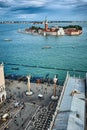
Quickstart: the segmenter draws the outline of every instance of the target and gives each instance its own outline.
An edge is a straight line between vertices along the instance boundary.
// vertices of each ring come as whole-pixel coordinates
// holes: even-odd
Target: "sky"
[[[87,21],[87,0],[0,0],[0,21],[9,21],[7,20],[18,21],[16,20],[21,21],[43,21],[46,16],[49,21],[51,20],[66,21]]]

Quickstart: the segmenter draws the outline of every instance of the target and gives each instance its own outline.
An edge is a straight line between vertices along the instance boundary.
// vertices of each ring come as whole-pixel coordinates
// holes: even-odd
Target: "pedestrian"
[[[24,95],[23,94],[22,92],[22,99]]]
[[[23,127],[23,123],[21,126]]]
[[[20,114],[20,118],[21,116],[21,110],[19,114]]]

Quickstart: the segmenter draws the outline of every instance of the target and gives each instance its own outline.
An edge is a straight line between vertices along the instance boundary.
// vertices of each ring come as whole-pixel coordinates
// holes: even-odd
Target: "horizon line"
[[[45,20],[42,21],[38,21],[40,20],[36,21],[38,20],[34,21],[36,20],[32,21],[23,21],[13,20],[15,21],[11,20],[7,20],[5,21],[0,21],[0,24],[7,23],[5,24],[14,23],[43,23],[44,21]],[[69,22],[73,23],[74,22],[87,22],[87,21],[80,21],[82,20],[75,21],[77,20],[73,21],[65,20],[64,21],[60,20],[62,21],[58,20],[49,20],[48,23],[52,23],[61,22],[67,23],[66,22],[70,23]]]

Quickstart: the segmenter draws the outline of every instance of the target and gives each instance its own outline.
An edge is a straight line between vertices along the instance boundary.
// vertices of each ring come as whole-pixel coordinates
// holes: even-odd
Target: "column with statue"
[[[56,94],[56,85],[58,78],[57,80],[56,74],[53,79],[54,85],[54,93],[52,97],[50,98],[53,100],[57,100],[58,98],[58,96]]]
[[[28,82],[27,81],[28,92],[27,90],[26,95],[32,95],[33,93],[30,89],[30,76],[31,75],[27,76]]]

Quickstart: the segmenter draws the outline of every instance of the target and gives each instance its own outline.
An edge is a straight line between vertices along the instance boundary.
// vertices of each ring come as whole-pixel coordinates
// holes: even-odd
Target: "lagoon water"
[[[66,74],[67,70],[74,70],[69,72],[71,75],[75,74],[78,76],[84,77],[85,76],[85,71],[87,71],[87,24],[85,23],[75,23],[75,24],[79,25],[78,24],[82,26],[83,30],[83,32],[81,35],[77,36],[50,36],[32,35],[20,33],[17,32],[18,29],[23,29],[32,25],[28,24],[0,24],[0,63],[3,62],[5,66],[5,74],[10,74],[27,75],[29,74],[33,76],[44,76],[48,73],[49,73],[49,77],[54,77],[55,74],[58,74],[58,77],[60,81],[65,79]],[[41,48],[45,46],[51,46],[51,49],[43,49]],[[6,41],[3,39],[11,39],[11,41]],[[38,66],[46,67],[48,68],[39,68]],[[15,70],[11,68],[16,68],[17,67],[20,69]],[[64,23],[60,23],[57,25],[61,25]],[[36,66],[38,67],[28,67],[30,66]],[[69,23],[65,23],[65,25],[69,24],[70,25]],[[79,70],[79,72],[74,71],[76,70]],[[55,69],[48,69],[50,68],[54,68]],[[59,70],[55,68],[57,68],[61,69]],[[65,70],[61,70],[63,69],[67,69]],[[84,72],[80,72],[80,71],[84,71]]]

